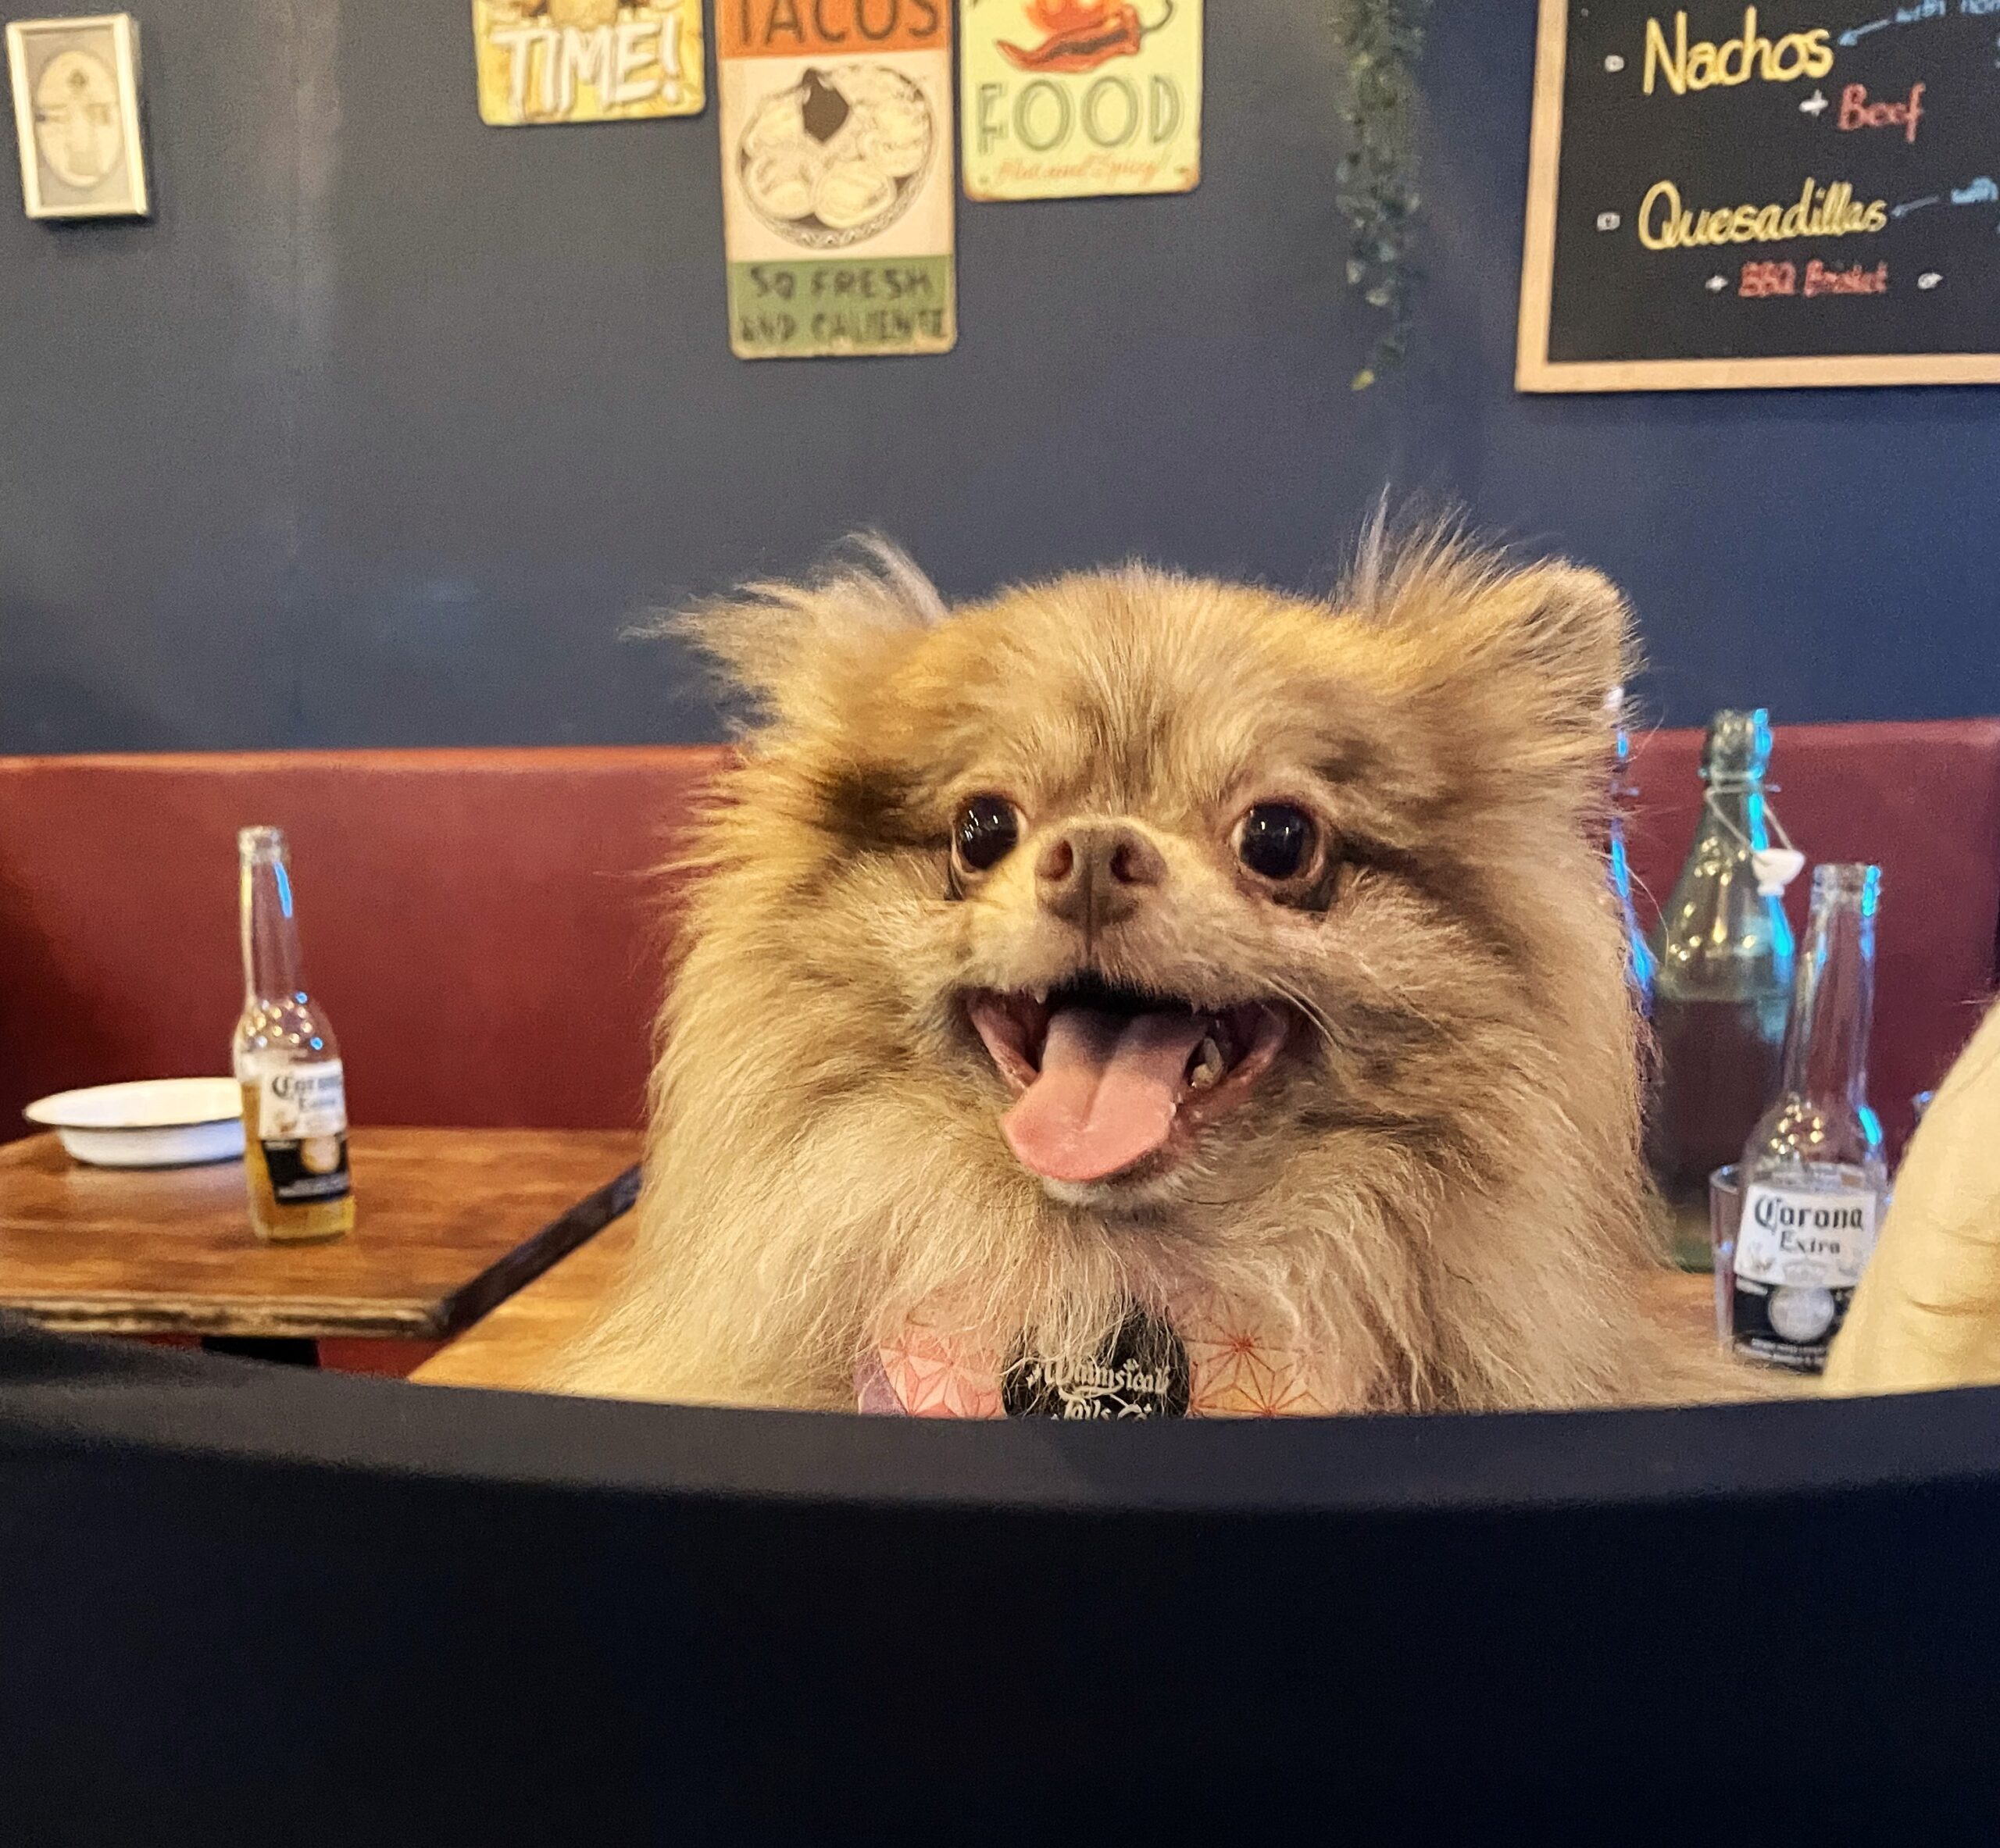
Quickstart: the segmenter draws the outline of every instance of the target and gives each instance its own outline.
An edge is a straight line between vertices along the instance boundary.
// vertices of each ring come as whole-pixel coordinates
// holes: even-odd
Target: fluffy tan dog
[[[577,1392],[726,1403],[852,1408],[858,1368],[914,1322],[1011,1365],[1087,1370],[1137,1310],[1170,1325],[1187,1302],[1230,1303],[1313,1371],[1316,1409],[1495,1408],[1713,1396],[1723,1370],[1675,1351],[1648,1318],[1632,1010],[1595,833],[1612,744],[1604,700],[1628,669],[1627,612],[1603,577],[1562,563],[1521,567],[1435,538],[1391,556],[1376,544],[1331,603],[1130,567],[1020,588],[955,611],[893,550],[800,587],[766,586],[691,620],[760,713],[699,837],[680,965],[665,1013],[637,1258],[620,1296],[551,1383]]]

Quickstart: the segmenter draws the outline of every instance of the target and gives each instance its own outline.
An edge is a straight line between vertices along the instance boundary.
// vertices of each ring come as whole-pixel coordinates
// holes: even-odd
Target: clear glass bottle
[[[1872,1009],[1880,869],[1873,865],[1826,864],[1815,869],[1811,915],[1785,1041],[1781,1094],[1752,1131],[1742,1154],[1742,1208],[1732,1264],[1731,1336],[1739,1354],[1801,1371],[1820,1372],[1874,1243],[1889,1190],[1880,1124],[1866,1098],[1866,1062]]]
[[[1610,887],[1623,925],[1627,945],[1627,973],[1642,1017],[1652,1015],[1657,963],[1652,947],[1638,925],[1634,904],[1624,825],[1624,805],[1634,793],[1630,772],[1630,745],[1625,720],[1624,688],[1615,686],[1607,697],[1606,710],[1612,715],[1615,730],[1615,762],[1609,826],[1608,858]]]
[[[1701,775],[1705,786],[1702,819],[1688,858],[1656,926],[1653,1025],[1660,1067],[1647,1124],[1647,1154],[1655,1179],[1674,1217],[1674,1258],[1686,1268],[1705,1271],[1712,1265],[1706,1200],[1709,1174],[1738,1158],[1746,1136],[1777,1090],[1794,963],[1794,940],[1780,894],[1767,890],[1755,858],[1770,851],[1763,783],[1772,744],[1767,712],[1761,710],[1718,712],[1708,729]]]
[[[239,832],[240,915],[246,997],[234,1039],[233,1065],[242,1093],[251,1218],[258,1237],[270,1242],[309,1242],[338,1238],[352,1229],[355,1211],[348,1164],[343,1068],[333,1029],[305,989],[284,836],[275,827],[252,827]]]

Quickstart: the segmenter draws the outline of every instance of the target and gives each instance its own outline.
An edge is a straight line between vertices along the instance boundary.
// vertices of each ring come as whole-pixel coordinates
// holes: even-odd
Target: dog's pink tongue
[[[1187,1064],[1208,1027],[1204,1019],[1182,1013],[1148,1013],[1127,1018],[1077,1007],[1060,1010],[1050,1022],[1038,1077],[1002,1119],[1009,1143],[1023,1165],[1047,1179],[1070,1183],[1095,1182],[1126,1168],[1162,1146],[1170,1132],[1182,1093]]]

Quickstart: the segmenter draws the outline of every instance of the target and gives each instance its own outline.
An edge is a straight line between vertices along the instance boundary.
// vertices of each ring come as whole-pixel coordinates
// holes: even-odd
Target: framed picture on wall
[[[9,23],[6,35],[25,209],[33,219],[148,216],[149,205],[141,134],[138,30],[131,16],[118,14]]]

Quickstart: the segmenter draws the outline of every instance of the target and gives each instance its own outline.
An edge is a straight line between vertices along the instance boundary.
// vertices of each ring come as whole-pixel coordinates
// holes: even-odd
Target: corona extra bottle
[[[1747,1356],[1804,1372],[1820,1372],[1874,1244],[1888,1190],[1880,1128],[1866,1097],[1866,1061],[1872,1008],[1879,869],[1871,865],[1827,864],[1816,869],[1808,934],[1798,958],[1795,991],[1784,1043],[1782,1092],[1752,1131],[1741,1158],[1742,1211],[1733,1257],[1730,1326],[1736,1350]]]
[[[305,1242],[337,1239],[352,1229],[355,1210],[349,1170],[343,1068],[332,1028],[305,989],[284,836],[275,827],[253,827],[239,833],[241,944],[245,984],[245,1004],[234,1035],[233,1063],[241,1089],[251,1218],[257,1236],[269,1242]]]

